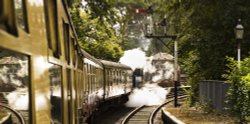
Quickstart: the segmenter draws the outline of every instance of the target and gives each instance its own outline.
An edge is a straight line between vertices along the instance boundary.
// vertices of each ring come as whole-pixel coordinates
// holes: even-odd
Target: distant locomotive
[[[133,78],[132,79],[133,83],[133,87],[141,87],[143,83],[143,69],[141,68],[136,68],[133,72]]]
[[[0,3],[0,123],[8,123],[13,122],[19,123],[24,122],[30,124],[51,124],[78,124],[86,122],[97,108],[99,104],[107,102],[111,103],[115,101],[124,101],[127,94],[131,92],[132,88],[132,72],[131,68],[123,64],[97,59],[81,49],[77,41],[77,36],[68,12],[68,0],[1,0]]]

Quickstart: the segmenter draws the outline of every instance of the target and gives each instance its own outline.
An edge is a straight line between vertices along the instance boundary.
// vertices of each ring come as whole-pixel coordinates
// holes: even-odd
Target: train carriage
[[[1,101],[1,108],[8,106],[12,109],[21,112],[22,115],[25,115],[24,121],[31,124],[40,123],[80,123],[81,114],[78,110],[81,101],[77,101],[80,94],[77,95],[76,85],[77,81],[83,82],[85,78],[83,74],[85,73],[83,55],[77,42],[77,37],[67,11],[67,1],[61,0],[41,0],[37,1],[29,0],[2,0],[0,3],[0,62],[0,84],[1,89],[0,93]],[[6,111],[2,113],[9,114]]]
[[[124,65],[120,63],[110,62],[112,61],[101,60],[104,70],[104,86],[105,84],[104,91],[104,96],[105,101],[108,101],[110,99],[114,101],[114,98],[121,98],[122,95],[125,95],[131,92],[132,88],[132,79],[131,75],[132,73],[132,69],[128,66]],[[117,101],[116,99],[115,101]],[[119,99],[118,101],[120,101]]]
[[[101,100],[100,95],[102,96],[103,93],[99,90],[104,86],[103,81],[103,68],[101,62],[96,59],[90,55],[86,52],[82,50],[82,52],[84,57],[85,75],[84,73],[85,79],[83,85],[85,85],[83,89],[84,94],[83,96],[85,97],[83,103],[84,104],[82,109],[83,115],[83,121],[86,121],[92,115],[99,105]],[[82,101],[81,98],[78,100]],[[83,90],[82,89],[78,89],[81,90]]]
[[[84,123],[94,112],[100,104],[107,100],[127,94],[131,91],[131,76],[132,72],[129,67],[118,63],[110,62],[104,60],[100,61],[81,49],[77,41],[77,36],[68,11],[68,0],[1,0],[0,3],[0,109],[0,123],[5,123],[2,121],[17,123],[24,122],[28,124],[47,124],[51,123],[56,124],[77,124]]]

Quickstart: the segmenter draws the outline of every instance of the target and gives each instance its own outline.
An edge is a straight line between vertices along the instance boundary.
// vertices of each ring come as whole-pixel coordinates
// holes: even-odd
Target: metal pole
[[[174,82],[175,84],[174,83],[175,92],[174,90],[175,94],[174,92],[175,96],[174,105],[176,108],[178,105],[178,87],[179,83],[178,72],[178,43],[176,39],[175,38],[174,45],[174,54],[175,62],[174,60],[175,76]],[[181,0],[178,0],[178,6],[177,6],[178,8],[176,9],[177,16],[177,20],[180,21],[180,20],[179,19],[179,14],[181,13],[177,12],[177,9],[178,9],[180,8]],[[179,26],[180,24],[180,23],[179,21]],[[178,28],[177,29],[178,31]]]
[[[178,105],[178,87],[177,89],[178,85],[178,46],[177,41],[175,38],[174,45],[174,98],[175,96],[174,102],[174,106],[177,107]]]
[[[237,43],[238,41],[237,46],[237,57],[238,67],[240,70],[240,66],[241,56],[241,47],[240,49],[241,45],[239,38],[238,40]]]

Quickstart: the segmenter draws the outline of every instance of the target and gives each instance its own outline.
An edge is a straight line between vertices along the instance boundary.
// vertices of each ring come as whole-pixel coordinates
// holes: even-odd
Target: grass
[[[170,107],[164,109],[169,112],[177,118],[187,124],[234,124],[234,121],[230,117],[222,115],[214,112],[210,112],[212,113],[205,112],[194,107],[189,107],[185,104],[177,108],[171,107]]]

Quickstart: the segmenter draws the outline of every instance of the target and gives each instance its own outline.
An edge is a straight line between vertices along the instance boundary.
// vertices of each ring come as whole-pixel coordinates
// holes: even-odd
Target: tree
[[[226,65],[228,63],[225,58],[228,56],[236,56],[236,42],[233,30],[237,22],[237,18],[241,18],[246,30],[249,28],[249,23],[250,19],[248,15],[250,14],[250,10],[248,7],[250,4],[250,2],[246,0],[233,0],[225,2],[221,0],[211,1],[203,0],[183,1],[179,2],[179,0],[164,0],[165,4],[159,8],[159,13],[165,13],[170,23],[174,23],[173,26],[175,27],[178,34],[179,52],[180,62],[188,73],[190,78],[189,82],[193,88],[197,88],[198,82],[200,80],[225,80],[222,76],[225,72],[227,68]],[[248,55],[250,42],[248,41],[249,37],[249,32],[246,32],[244,40],[242,43],[242,56],[243,58]],[[193,89],[193,94],[197,94],[198,89]],[[188,59],[192,62],[187,62]]]
[[[142,25],[144,17],[145,17],[145,13],[136,13],[135,10],[138,9],[146,9],[147,4],[143,1],[145,0],[135,0],[137,1],[131,0],[119,0],[115,2],[115,6],[118,11],[119,18],[118,23],[119,27],[118,31],[122,36],[122,46],[124,50],[132,49],[135,48],[142,47],[141,43],[146,39],[141,38],[143,37],[143,25]]]
[[[93,0],[86,0],[90,8],[86,9],[91,13],[95,13],[90,15],[87,19],[95,19],[99,20],[104,24],[111,29],[115,29],[114,25],[118,24],[118,31],[114,33],[114,36],[119,36],[117,45],[122,45],[124,50],[140,44],[136,42],[142,40],[139,38],[142,34],[143,21],[146,15],[131,13],[131,10],[144,8],[145,9],[150,5],[152,5],[154,9],[154,19],[157,20],[166,17],[168,21],[169,33],[177,34],[177,38],[179,49],[179,63],[186,71],[190,78],[189,82],[192,86],[192,95],[192,99],[197,98],[198,84],[198,80],[226,80],[222,76],[226,71],[228,67],[227,66],[226,56],[231,56],[236,57],[236,42],[233,30],[237,22],[238,18],[242,19],[243,26],[248,30],[250,27],[250,8],[249,10],[250,1],[246,0],[232,0],[226,2],[222,0],[193,0],[189,1],[171,0],[140,0],[136,1],[132,0],[104,1]],[[242,43],[242,58],[247,57],[250,50],[250,31],[245,31],[244,41]],[[168,51],[158,40],[152,42],[148,53],[151,54],[157,50]],[[81,28],[84,30],[79,30],[80,35],[90,35],[91,39],[95,33],[88,34],[86,30],[90,30],[90,28]],[[165,43],[169,42],[170,53],[173,46],[173,42],[165,40]],[[92,39],[98,39],[99,36],[106,36],[101,33],[98,36]],[[93,43],[87,48],[93,48]],[[84,22],[85,26],[90,23]],[[86,41],[95,41],[87,39]],[[93,23],[94,24],[101,24],[99,23]]]
[[[123,50],[125,50],[140,47],[141,43],[142,27],[137,28],[141,19],[144,15],[132,13],[131,10],[139,8],[144,8],[143,0],[137,1],[129,1],[125,0],[113,1],[109,1],[103,0],[105,1],[93,0],[86,0],[79,5],[75,5],[71,10],[72,18],[81,44],[85,50],[98,58],[106,59],[111,60],[117,60],[123,54]]]
[[[85,50],[89,53],[97,58],[102,59],[110,60],[114,61],[118,61],[119,59],[123,54],[123,52],[120,46],[121,42],[121,36],[117,35],[108,22],[102,20],[102,21],[98,18],[91,18],[91,16],[83,11],[81,11],[81,9],[77,7],[71,9],[71,13],[73,22],[75,26],[76,31],[78,35],[78,39],[80,44],[83,48]]]

